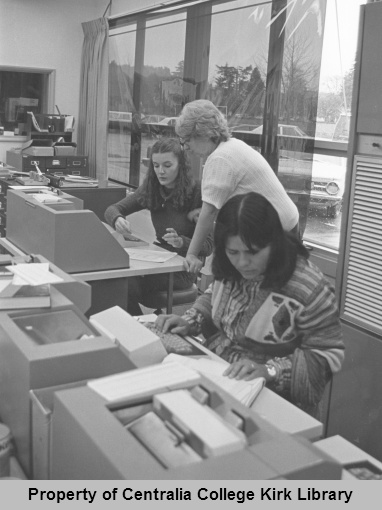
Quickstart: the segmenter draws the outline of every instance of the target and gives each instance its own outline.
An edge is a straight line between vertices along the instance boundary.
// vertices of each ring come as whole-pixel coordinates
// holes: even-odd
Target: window
[[[338,250],[342,215],[342,199],[347,157],[347,145],[349,130],[352,91],[353,71],[357,40],[359,11],[360,5],[367,2],[363,0],[336,0],[327,3],[320,78],[316,128],[315,150],[320,152],[316,157],[325,164],[313,165],[312,183],[326,182],[330,179],[339,185],[339,191],[334,197],[324,192],[320,202],[313,195],[304,237],[308,241]]]
[[[53,98],[48,94],[52,89],[52,82],[54,79],[54,71],[50,70],[27,69],[7,67],[0,67],[0,124],[4,127],[5,131],[9,131],[21,135],[26,134],[26,116],[28,111],[32,111],[35,113],[50,113],[48,106],[53,107]]]
[[[131,140],[131,130],[133,114],[135,109],[133,99],[133,90],[135,55],[136,25],[137,24],[133,23],[119,30],[115,30],[110,39],[109,52],[110,56],[109,77],[109,123],[108,152],[108,172],[109,178],[126,183],[130,183],[130,162]]]
[[[338,250],[346,159],[353,62],[355,52],[359,5],[365,0],[213,0],[202,2],[186,1],[110,20],[110,32],[112,47],[110,66],[110,112],[130,112],[133,119],[115,123],[110,116],[109,177],[137,187],[146,174],[151,146],[159,136],[173,136],[176,119],[184,103],[200,98],[210,99],[226,116],[233,134],[264,154],[299,210],[305,240]],[[193,160],[194,173],[200,178],[201,167]]]

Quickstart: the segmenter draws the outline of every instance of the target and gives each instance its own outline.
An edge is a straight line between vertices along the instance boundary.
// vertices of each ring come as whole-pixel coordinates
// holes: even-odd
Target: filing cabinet
[[[28,172],[35,169],[36,163],[43,174],[44,173],[52,173],[56,175],[73,175],[88,176],[89,172],[88,157],[83,155],[53,155],[39,156],[21,153],[10,149],[6,154],[6,160],[9,165],[23,172]]]

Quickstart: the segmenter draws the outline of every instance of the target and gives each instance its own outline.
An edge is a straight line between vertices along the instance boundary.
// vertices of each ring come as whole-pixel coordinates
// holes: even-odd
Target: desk
[[[155,274],[163,274],[167,273],[169,278],[168,288],[167,313],[171,313],[172,309],[173,295],[173,278],[174,272],[184,271],[183,261],[183,257],[177,255],[164,263],[159,263],[130,259],[130,267],[120,269],[74,273],[73,276],[92,285],[92,304],[91,308],[87,314],[89,316],[93,314],[116,305],[126,310],[127,304],[128,278],[135,276],[145,276]],[[143,249],[163,251],[163,248],[153,245],[139,247],[139,249]],[[123,293],[118,296],[115,295],[115,287],[112,293],[111,285],[118,288],[118,292]],[[122,302],[116,304],[115,299],[119,297]]]
[[[159,263],[135,260],[131,259],[129,268],[72,273],[71,276],[90,284],[92,288],[92,302],[91,307],[86,314],[88,317],[98,312],[115,306],[119,306],[125,310],[127,306],[128,278],[134,276],[142,276],[154,274],[168,274],[169,278],[167,308],[167,312],[171,313],[172,309],[173,293],[173,273],[184,270],[183,261],[183,257],[178,255],[165,262]],[[13,254],[26,255],[20,250],[7,239],[2,238],[2,244]],[[163,248],[154,245],[138,247],[144,249],[163,251]]]

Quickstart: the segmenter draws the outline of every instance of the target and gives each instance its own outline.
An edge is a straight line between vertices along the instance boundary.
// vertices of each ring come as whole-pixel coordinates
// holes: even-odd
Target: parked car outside
[[[166,118],[165,117],[164,115],[155,114],[151,114],[146,116],[142,119],[141,127],[141,131],[143,136],[155,136],[157,132],[155,128],[160,121]]]
[[[322,210],[327,217],[332,218],[337,217],[341,210],[343,197],[346,166],[344,158],[338,158],[331,156],[320,156],[314,155],[313,158],[306,152],[307,160],[297,158],[304,154],[292,138],[304,141],[313,139],[296,125],[278,124],[278,136],[284,137],[279,144],[280,154],[278,176],[291,199],[299,206],[303,207],[308,203],[311,210]],[[263,126],[261,125],[249,132],[244,129],[237,129],[236,132],[262,134]],[[245,141],[250,144],[250,139]]]
[[[176,121],[177,119],[177,117],[166,117],[157,123],[160,125],[175,126]]]
[[[293,125],[278,124],[278,135],[285,136],[300,137],[307,138],[311,138],[298,127],[299,126]],[[251,131],[253,133],[258,134],[262,134],[263,130],[263,126],[261,125]]]
[[[326,217],[331,218],[337,217],[341,210],[343,198],[345,180],[346,166],[344,158],[327,157],[314,155],[312,161],[281,157],[279,161],[279,166],[278,177],[289,195],[296,204],[309,200],[309,209],[323,211]]]
[[[149,134],[154,137],[166,136],[170,137],[175,136],[175,124],[178,117],[165,117],[157,122],[151,122],[148,124],[142,124],[142,131],[146,127]]]
[[[232,132],[253,132],[253,131],[256,126],[255,126],[252,124],[239,124],[241,125],[233,126],[230,128]]]
[[[166,118],[165,117],[164,115],[163,115],[151,114],[144,117],[143,116],[142,123],[149,124],[157,123]]]
[[[132,120],[132,113],[130,112],[113,111],[109,111],[109,128],[112,129],[129,129],[131,128]]]

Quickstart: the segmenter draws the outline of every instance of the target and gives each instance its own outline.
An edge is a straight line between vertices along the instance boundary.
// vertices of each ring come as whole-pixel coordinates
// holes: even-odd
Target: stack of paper
[[[90,177],[84,176],[68,175],[62,176],[63,181],[64,179],[63,187],[98,187],[98,180]]]
[[[250,407],[265,384],[265,379],[261,377],[248,381],[232,379],[222,375],[229,365],[229,364],[223,360],[220,362],[207,357],[199,358],[194,358],[170,353],[163,361],[163,363],[171,362],[169,363],[177,362],[197,371],[204,376],[212,381],[241,402],[245,406]]]
[[[0,280],[0,310],[4,310],[28,308],[46,308],[51,306],[50,284],[53,283],[63,282],[62,278],[49,271],[49,263],[21,263],[6,266],[6,268],[13,277],[12,279],[4,279]]]
[[[198,372],[173,361],[172,363],[158,364],[143,368],[136,369],[90,381],[86,384],[109,402],[116,402],[121,400],[149,396],[158,393],[174,389],[185,388],[195,384],[200,381],[200,376]]]
[[[177,256],[176,252],[153,250],[144,250],[125,248],[125,250],[129,255],[130,259],[133,259],[142,261],[155,262],[162,263],[171,259],[172,258]]]

